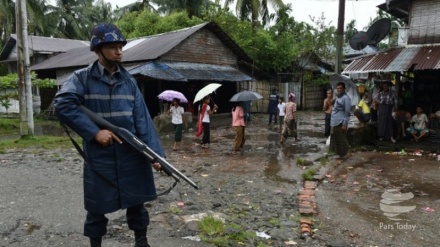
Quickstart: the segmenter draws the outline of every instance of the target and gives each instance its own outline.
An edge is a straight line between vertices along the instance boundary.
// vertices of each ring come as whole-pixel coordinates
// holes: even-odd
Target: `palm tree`
[[[26,1],[27,5],[27,9],[28,27],[28,32],[29,34],[38,35],[42,35],[47,36],[51,34],[46,32],[46,26],[47,26],[46,22],[45,13],[47,10],[46,0],[28,0]]]
[[[54,36],[59,37],[73,39],[88,39],[90,29],[97,23],[94,20],[95,9],[93,5],[93,0],[57,0],[55,6],[49,5],[48,8],[48,12],[45,17],[48,19],[52,33],[53,32]]]
[[[153,12],[156,12],[156,7],[152,4],[156,4],[156,1],[146,0],[138,0],[138,1],[127,5],[120,8],[117,4],[114,12],[115,16],[118,20],[124,16],[128,13],[133,12],[139,12],[144,10],[147,9]]]
[[[160,13],[169,14],[173,12],[181,11],[185,11],[187,12],[189,17],[195,16],[200,17],[209,9],[210,5],[215,5],[215,3],[214,3],[209,0],[164,0],[160,1],[156,1],[156,2],[159,7],[157,10]]]
[[[16,27],[15,18],[15,3],[11,0],[0,0],[0,9],[2,9],[2,11],[0,11],[0,36],[2,39],[2,44],[5,44],[11,33],[15,32],[15,25]]]
[[[275,11],[284,6],[283,0],[237,0],[236,5],[236,12],[238,17],[242,20],[249,20],[249,16],[252,23],[254,27],[256,26],[260,19],[261,19],[263,27],[269,22],[270,18],[268,4],[269,3],[274,7]],[[233,3],[233,0],[225,0],[225,8],[226,8]]]

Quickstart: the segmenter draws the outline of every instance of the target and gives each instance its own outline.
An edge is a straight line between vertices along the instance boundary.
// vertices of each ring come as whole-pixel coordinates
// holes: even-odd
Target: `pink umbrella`
[[[188,101],[185,96],[181,93],[177,91],[171,90],[168,90],[164,91],[160,94],[157,97],[162,100],[168,101],[172,101],[175,98],[179,99],[181,103],[187,103]]]

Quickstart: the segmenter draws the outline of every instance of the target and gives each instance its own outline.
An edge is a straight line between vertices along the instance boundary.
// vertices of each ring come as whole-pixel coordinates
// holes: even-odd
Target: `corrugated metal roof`
[[[414,70],[440,69],[438,65],[440,60],[440,46],[431,46],[427,47],[421,47],[419,51],[415,57],[414,58],[411,64],[415,64]]]
[[[130,74],[135,75],[139,74],[153,78],[163,80],[178,81],[199,80],[222,81],[250,81],[252,78],[232,67],[228,66],[184,62],[160,61],[152,61],[128,70]]]
[[[189,63],[185,62],[166,62],[167,65],[181,74],[188,80],[201,80],[224,81],[248,81],[252,80],[252,78],[232,67],[226,66],[217,65],[209,64]]]
[[[396,48],[374,54],[370,56],[364,56],[354,60],[346,68],[342,73],[354,73],[377,72],[397,72],[406,71],[410,69],[417,70],[440,69],[440,46],[430,45],[425,45],[423,46],[410,46],[403,48]]]
[[[45,37],[28,35],[28,39],[29,47],[31,56],[36,53],[49,54],[63,52],[73,48],[84,47],[89,47],[89,41],[76,40]],[[17,36],[16,34],[11,34],[11,36],[8,40],[5,46],[0,55],[0,60],[14,60],[10,58],[16,58],[16,55],[10,53],[16,53],[15,44],[16,44]]]
[[[252,61],[242,49],[214,23],[210,22],[197,25],[192,27],[157,35],[140,38],[134,40],[130,40],[124,48],[123,62],[125,63],[155,60],[168,52],[194,33],[203,28],[206,27],[213,31],[217,37],[223,41],[231,50],[235,52],[240,59],[246,61]],[[95,60],[96,60],[96,54],[87,48],[83,49],[79,48],[75,50],[70,50],[62,54],[53,57],[31,67],[30,70],[40,70],[75,67],[84,67]]]
[[[52,57],[30,67],[30,69],[34,71],[37,70],[53,69],[73,67],[84,67],[98,59],[95,53],[90,51],[89,47],[81,47],[77,48],[71,49],[66,52]]]
[[[145,76],[153,78],[162,80],[175,81],[187,81],[187,80],[182,74],[177,71],[173,69],[165,63],[160,61],[152,61],[154,62],[150,62],[143,64],[131,69],[127,69],[130,74],[135,75],[139,74]]]
[[[401,49],[392,49],[394,50],[389,50],[381,53],[377,53],[363,68],[364,72],[377,72],[384,71],[388,66],[396,57],[401,51]]]
[[[123,62],[147,61],[156,59],[169,51],[192,34],[208,24],[206,23],[172,32],[131,40],[128,43],[124,49]],[[53,57],[31,67],[30,70],[36,70],[51,69],[73,67],[82,67],[86,66],[97,59],[96,54],[87,47],[68,51],[62,54]]]
[[[411,67],[411,62],[414,57],[418,52],[420,48],[418,47],[409,47],[411,48],[406,48],[401,51],[398,55],[389,65],[385,70],[384,68],[384,72],[392,72],[408,70],[406,69]]]
[[[373,59],[375,55],[369,55],[367,56],[360,57],[356,59],[355,59],[344,69],[343,73],[355,73],[359,71],[362,71],[362,69],[369,61]]]

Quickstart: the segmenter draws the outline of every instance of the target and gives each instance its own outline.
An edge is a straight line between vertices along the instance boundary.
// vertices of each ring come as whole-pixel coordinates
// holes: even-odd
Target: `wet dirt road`
[[[320,220],[323,225],[322,233],[316,235],[332,240],[337,240],[347,245],[360,246],[438,246],[440,241],[438,232],[440,220],[440,182],[438,178],[440,170],[440,162],[433,158],[408,155],[388,154],[372,152],[359,152],[354,154],[334,169],[320,186],[317,195],[320,212]]]
[[[200,234],[197,224],[187,220],[205,214],[212,214],[224,219],[227,227],[239,226],[240,231],[252,233],[243,240],[229,239],[227,246],[437,246],[439,220],[438,213],[440,209],[437,178],[440,162],[417,156],[388,155],[374,152],[363,152],[353,153],[341,163],[330,157],[326,162],[329,169],[327,178],[320,183],[316,192],[319,214],[315,216],[315,237],[302,239],[299,231],[297,195],[302,188],[302,174],[309,166],[320,167],[327,152],[323,135],[323,117],[320,113],[300,112],[299,132],[302,140],[296,143],[290,138],[283,146],[279,145],[278,126],[267,126],[266,115],[253,115],[253,120],[246,129],[246,144],[242,155],[231,155],[231,148],[234,135],[229,118],[214,118],[211,136],[211,149],[201,149],[191,131],[184,132],[183,149],[172,151],[173,133],[161,133],[161,140],[167,151],[167,160],[200,186],[199,191],[182,182],[169,194],[147,205],[151,221],[148,235],[151,246],[216,246],[208,243],[184,239],[196,239]],[[74,149],[64,150],[29,149],[25,150],[10,150],[5,154],[0,154],[1,191],[0,196],[0,246],[87,246],[87,240],[82,235],[82,225],[85,213],[82,207],[82,161]],[[104,240],[104,246],[132,246],[133,234],[126,226],[124,210],[109,215],[108,233]],[[156,183],[159,191],[167,189],[173,181],[169,178],[156,173]],[[416,225],[415,231],[402,229],[405,225]],[[397,195],[403,198],[411,197],[410,192],[415,197],[405,200],[394,200]],[[255,237],[255,233],[264,233],[271,238]],[[308,166],[296,164],[300,160],[306,160]],[[389,220],[389,215],[403,210],[408,212],[396,214]],[[385,200],[381,205],[382,195],[388,190]],[[402,207],[395,209],[396,201]],[[382,209],[387,210],[387,217]]]

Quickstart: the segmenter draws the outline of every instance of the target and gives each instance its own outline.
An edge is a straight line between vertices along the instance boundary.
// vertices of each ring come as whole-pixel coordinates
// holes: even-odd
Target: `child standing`
[[[183,107],[180,106],[180,99],[174,98],[172,102],[172,105],[168,113],[172,115],[172,119],[171,121],[174,126],[175,134],[175,140],[173,148],[173,151],[176,151],[182,140],[182,133],[183,125],[184,123],[186,128],[187,126],[184,116],[184,111]]]
[[[284,118],[286,110],[286,105],[283,101],[283,97],[279,97],[278,102],[278,110],[279,122],[279,126],[280,134],[282,131],[282,127],[284,122]]]

